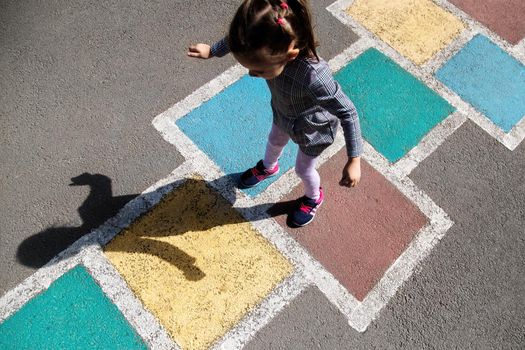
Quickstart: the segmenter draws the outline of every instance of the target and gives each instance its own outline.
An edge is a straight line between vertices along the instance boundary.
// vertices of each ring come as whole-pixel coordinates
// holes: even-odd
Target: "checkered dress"
[[[346,143],[347,153],[349,157],[361,156],[363,149],[359,119],[354,105],[344,93],[338,83],[333,79],[330,68],[325,61],[301,57],[289,62],[278,77],[266,81],[271,92],[271,105],[273,113],[273,122],[281,129],[286,132],[305,154],[312,156],[318,156],[329,146],[333,143],[340,120]],[[211,46],[211,54],[216,57],[221,57],[230,52],[226,37]]]

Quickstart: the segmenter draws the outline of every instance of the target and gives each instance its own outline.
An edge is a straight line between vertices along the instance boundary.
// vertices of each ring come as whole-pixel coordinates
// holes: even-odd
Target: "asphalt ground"
[[[184,55],[188,44],[198,42],[211,43],[222,37],[238,2],[125,2],[93,3],[56,1],[51,3],[3,1],[0,6],[0,71],[1,165],[0,226],[1,258],[0,295],[6,294],[75,241],[113,217],[128,202],[181,165],[185,158],[176,147],[165,141],[152,124],[154,118],[235,64],[233,57],[207,61],[190,59]],[[350,327],[345,317],[315,285],[306,288],[255,334],[245,347],[254,349],[441,348],[522,348],[525,344],[524,305],[525,149],[522,141],[512,151],[470,118],[458,127],[408,174],[408,178],[451,218],[454,223],[363,333]],[[317,1],[313,4],[322,56],[329,61],[357,41],[360,36],[325,10],[332,1]],[[519,24],[525,13],[511,9],[505,13],[512,25],[509,41],[513,45],[524,37]]]
[[[177,167],[183,160],[176,148],[165,142],[151,123],[154,117],[220,74],[235,63],[232,57],[207,62],[189,59],[186,55],[188,44],[198,42],[214,42],[222,37],[237,6],[236,1],[214,3],[171,1],[130,3],[117,1],[100,4],[80,2],[15,2],[3,1],[2,6],[1,62],[2,80],[1,107],[3,148],[0,152],[2,171],[0,239],[2,243],[0,288],[2,294],[15,286],[72,243],[116,214],[124,204]],[[319,24],[327,24],[319,31],[326,43],[321,51],[328,60],[348,46],[357,38],[326,11],[319,11]],[[329,5],[326,1],[315,6],[320,9]]]

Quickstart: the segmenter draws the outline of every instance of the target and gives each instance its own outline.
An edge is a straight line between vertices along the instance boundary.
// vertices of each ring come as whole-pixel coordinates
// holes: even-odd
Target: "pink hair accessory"
[[[287,3],[285,2],[281,2],[280,5],[281,8],[286,10],[290,8],[289,7]]]
[[[282,26],[286,23],[285,22],[283,18],[278,18],[276,22],[278,22],[276,23]]]

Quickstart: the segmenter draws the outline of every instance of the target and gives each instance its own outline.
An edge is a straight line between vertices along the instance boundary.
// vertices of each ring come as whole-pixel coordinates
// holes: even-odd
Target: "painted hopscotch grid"
[[[408,250],[390,268],[374,290],[360,303],[326,271],[286,234],[280,226],[268,218],[262,221],[267,209],[261,205],[257,211],[250,210],[246,205],[264,201],[276,202],[282,195],[282,190],[300,183],[290,170],[285,176],[254,201],[249,200],[240,190],[233,197],[231,191],[219,191],[231,202],[245,204],[245,209],[238,208],[245,217],[255,220],[254,226],[272,241],[280,241],[276,247],[294,260],[299,271],[260,304],[265,312],[255,309],[236,328],[231,330],[215,347],[228,348],[232,345],[246,344],[250,336],[270,320],[267,311],[272,311],[271,315],[275,314],[307,286],[305,277],[309,277],[349,319],[350,324],[362,332],[409,275],[413,266],[430,251],[431,246],[421,247],[429,235],[439,239],[452,224],[441,209],[433,204],[426,204],[431,210],[425,210],[425,198],[417,199],[420,194],[413,184],[402,191],[403,182],[393,182],[402,192],[417,203],[430,220],[430,224],[421,231]],[[183,136],[178,147],[188,160],[169,177],[161,181],[131,202],[114,217],[92,233],[80,239],[16,288],[4,296],[0,302],[1,318],[5,319],[38,293],[46,289],[53,281],[78,264],[85,265],[110,298],[151,348],[177,348],[155,317],[145,310],[112,266],[102,254],[100,246],[105,244],[142,214],[153,207],[164,195],[178,186],[171,183],[182,180],[180,174],[199,173],[198,171],[189,171],[189,162],[199,164],[208,163],[211,174],[203,177],[211,179],[221,177],[221,173],[208,158]],[[186,104],[177,104],[183,114],[192,109],[191,104],[223,89],[245,73],[243,68],[237,66],[185,99]],[[365,147],[365,158],[391,180],[397,178],[391,167],[368,143]],[[362,41],[332,61],[331,65],[344,64],[370,47]],[[343,147],[344,141],[340,135],[334,145],[324,154],[320,165]],[[223,177],[214,184],[219,189],[234,185]],[[393,283],[389,282],[396,273],[403,279]],[[162,135],[169,140],[178,135],[169,132]],[[439,225],[440,217],[445,219]]]
[[[453,224],[446,213],[408,179],[406,171],[399,171],[399,167],[390,163],[366,141],[364,158],[402,193],[417,206],[430,221],[417,234],[403,254],[392,264],[372,291],[360,302],[341,285],[320,263],[316,261],[271,218],[266,211],[300,181],[291,169],[259,195],[252,199],[236,188],[236,184],[223,173],[218,166],[191,141],[176,125],[176,121],[211,98],[212,93],[202,94],[202,88],[154,119],[153,124],[167,141],[175,145],[181,154],[190,157],[192,162],[199,164],[199,174],[229,200],[254,227],[279,250],[294,263],[298,272],[306,277],[322,291],[327,297],[347,318],[351,326],[360,332],[364,331],[402,284],[411,274],[414,268],[431,250]],[[372,46],[370,40],[361,39],[328,63],[333,71],[339,69]],[[218,93],[242,77],[247,71],[237,65],[221,75],[217,80],[224,83],[223,88],[215,81],[208,83],[204,89],[213,88],[213,92]],[[340,131],[333,145],[322,154],[318,167],[343,147],[345,141]],[[450,134],[448,118],[443,123],[446,127],[436,127],[437,131],[432,130],[436,135]],[[426,151],[430,154],[439,144],[433,139],[425,143]],[[243,339],[240,333],[232,331],[238,344],[247,342],[248,338]],[[215,348],[228,348],[224,344],[230,344],[230,338],[226,337]],[[421,151],[413,151],[411,159],[422,160]],[[306,284],[301,288],[295,288],[296,292],[303,289]]]
[[[203,176],[210,186],[232,203],[242,192],[232,196],[230,191],[232,184],[224,178],[216,166],[203,155],[197,154],[194,162],[186,161],[167,177],[159,181],[127,204],[118,214],[90,233],[80,239],[0,299],[0,322],[8,318],[34,297],[45,290],[57,279],[78,265],[85,266],[105,294],[117,307],[124,317],[133,327],[151,349],[180,349],[154,315],[149,312],[130,289],[122,277],[104,255],[102,247],[146,212],[152,209],[162,198],[182,185],[191,176],[197,174]],[[241,348],[252,338],[255,333],[265,325],[294,298],[309,286],[307,273],[303,272],[300,261],[294,261],[295,271],[275,288],[258,306],[250,311],[239,324],[234,327],[213,346],[214,349],[224,349]],[[277,247],[280,252],[296,249],[301,250],[287,234],[282,231],[281,227],[268,217],[264,218],[258,212],[266,212],[265,206],[254,212],[248,205],[254,204],[248,201],[237,201],[246,208],[236,207],[238,211],[249,220],[260,220],[251,224],[260,232],[268,232],[264,237],[270,236],[279,243]],[[287,257],[292,260],[298,255],[307,260],[310,256],[305,252],[298,251]],[[201,172],[196,164],[209,166],[207,172]],[[325,289],[334,288],[329,284]],[[343,293],[346,291],[341,287]]]
[[[48,349],[63,348],[79,348],[89,344],[96,348],[107,348],[112,346],[127,348],[146,349],[146,344],[125,318],[115,305],[108,298],[83,265],[77,265],[52,282],[48,289],[31,299],[18,311],[0,324],[0,343],[3,349],[31,349],[39,347]]]
[[[178,185],[174,179],[177,173],[186,171],[188,164],[184,163],[170,176],[162,180],[125,205],[116,216],[110,219],[87,235],[81,238],[0,299],[0,323],[16,312],[25,304],[37,295],[43,292],[57,279],[78,265],[84,265],[104,293],[119,310],[149,347],[153,349],[179,349],[153,315],[144,309],[142,305],[115,269],[103,255],[101,246],[105,245],[124,228],[128,226],[141,215],[152,208],[165,194],[170,192]]]
[[[521,40],[518,44],[513,46],[504,39],[476,20],[455,5],[445,0],[432,0],[449,11],[468,24],[468,42],[477,35],[481,34],[488,38],[495,44],[512,58],[525,65],[525,38]],[[454,92],[450,91],[458,101],[457,108],[467,115],[473,121],[490,135],[496,139],[510,150],[514,150],[525,138],[525,114],[521,119],[512,129],[509,133],[505,133],[488,118],[458,96]],[[459,47],[454,47],[449,57],[443,61],[437,62],[434,67],[433,74],[446,63],[451,56],[456,54],[465,46],[466,41]]]
[[[427,68],[423,67],[421,73],[412,64],[350,19],[345,17],[344,10],[352,1],[341,1],[329,7],[345,23],[349,24],[364,38],[330,62],[331,68],[336,70],[368,48],[377,47],[409,72],[423,80],[459,110],[442,122],[427,135],[420,144],[394,165],[390,164],[369,145],[365,144],[365,159],[391,181],[430,218],[430,224],[422,230],[408,248],[389,269],[373,291],[360,303],[355,300],[349,303],[343,290],[329,297],[346,314],[353,312],[349,320],[354,329],[364,330],[420,260],[424,258],[452,224],[444,212],[438,207],[406,177],[416,165],[431,153],[457,128],[467,119],[466,114],[479,125],[480,121],[472,118],[473,109],[431,77],[425,77],[437,69],[477,33],[482,33],[524,63],[525,39],[512,48],[464,14],[473,30],[464,33],[444,51],[431,60]],[[177,185],[166,185],[182,174],[192,173],[186,162],[171,176],[161,181],[131,202],[115,217],[90,234],[80,239],[25,281],[5,295],[0,301],[0,320],[4,320],[37,294],[46,289],[53,281],[78,264],[83,263],[130,322],[152,348],[174,348],[174,344],[159,324],[151,329],[140,329],[142,323],[156,324],[153,315],[139,316],[145,312],[139,303],[126,307],[116,299],[120,297],[126,302],[135,298],[120,277],[101,253],[100,246],[105,244],[141,214],[149,209],[167,193],[174,189]],[[246,72],[239,66],[234,66],[226,76],[222,75],[188,97],[185,104],[176,104],[174,108],[184,107],[179,112],[184,114],[202,103],[201,98],[211,97],[239,78],[235,75],[243,76]],[[299,180],[290,171],[254,200],[248,200],[240,190],[233,197],[229,190],[226,198],[231,202],[240,196],[236,203],[244,205],[280,199],[282,188],[298,184]],[[249,335],[259,329],[257,311],[253,309],[249,316],[227,334],[214,348],[224,348],[245,344]],[[277,289],[288,295],[296,295],[305,287],[303,276],[309,276],[308,269],[303,272],[298,268],[296,273]],[[523,121],[508,135],[497,135],[492,131],[486,131],[512,150],[521,142],[525,133]],[[191,141],[186,139],[176,143],[188,161],[202,160]],[[278,312],[286,303],[287,298],[274,291],[262,304],[277,305],[272,308]],[[280,238],[283,234],[282,229],[277,224],[255,222],[254,226],[261,232],[271,232]],[[331,278],[330,274],[316,270],[315,262],[311,261],[315,268],[310,278],[318,284]],[[339,136],[335,144],[324,154],[321,163],[337,152],[344,144],[344,140]],[[165,122],[159,119],[164,113],[154,120],[156,127],[162,132],[167,130]],[[436,1],[454,13],[462,12],[446,2]],[[243,215],[260,219],[256,213],[245,207]],[[294,243],[285,241],[284,250],[295,248]],[[220,187],[234,185],[225,180],[215,184]],[[169,141],[175,135],[169,132],[162,135]],[[502,138],[513,134],[516,140],[507,141]],[[119,286],[114,292],[107,290],[110,285]],[[346,3],[346,7],[338,8],[341,3]],[[484,116],[478,113],[481,120],[487,120]],[[338,281],[328,281],[337,285]]]
[[[344,24],[349,26],[360,36],[362,40],[366,40],[370,43],[370,47],[374,47],[389,57],[414,76],[426,84],[458,110],[453,114],[443,121],[440,126],[429,133],[423,142],[410,151],[405,157],[396,163],[400,173],[408,174],[425,158],[466,120],[470,119],[490,135],[512,151],[525,139],[525,114],[521,119],[507,134],[487,117],[438,80],[434,75],[450,58],[456,54],[473,38],[479,34],[486,36],[511,57],[525,66],[525,39],[521,40],[518,44],[513,47],[500,37],[455,6],[444,0],[432,0],[438,5],[446,9],[465,23],[467,27],[463,32],[422,66],[418,66],[406,58],[345,12],[353,4],[355,0],[339,0],[326,8],[330,12]],[[433,140],[429,145],[429,139]]]

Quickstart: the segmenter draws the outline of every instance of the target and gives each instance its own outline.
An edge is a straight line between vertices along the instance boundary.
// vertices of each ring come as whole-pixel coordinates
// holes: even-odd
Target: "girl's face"
[[[238,62],[243,66],[249,70],[249,75],[255,77],[260,77],[267,80],[273,79],[280,75],[288,62],[296,58],[300,50],[294,49],[292,45],[291,48],[286,54],[275,56],[269,55],[265,48],[258,50],[254,55],[250,55],[249,57],[241,55],[234,55]]]

